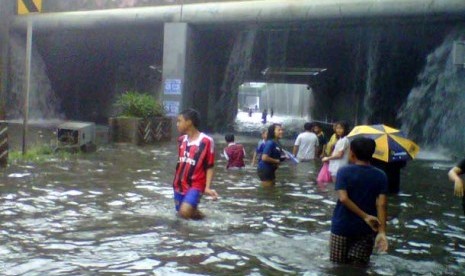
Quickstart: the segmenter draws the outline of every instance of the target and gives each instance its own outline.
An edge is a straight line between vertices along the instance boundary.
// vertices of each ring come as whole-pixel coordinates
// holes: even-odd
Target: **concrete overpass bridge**
[[[109,1],[97,10],[96,1],[74,1],[75,5],[66,6],[63,1],[43,0],[44,13],[27,16],[15,16],[12,4],[0,3],[1,26],[2,98],[8,98],[12,68],[7,67],[10,52],[5,41],[24,36],[28,18],[33,21],[34,44],[44,60],[52,88],[59,96],[63,113],[72,119],[105,121],[112,112],[111,102],[116,94],[128,89],[152,91],[174,112],[190,106],[199,109],[205,119],[204,127],[220,130],[232,122],[237,112],[238,86],[247,81],[304,83],[310,86],[317,105],[312,110],[312,116],[316,119],[326,117],[359,121],[395,121],[397,110],[407,96],[428,55],[452,30],[464,24],[465,0],[321,0],[299,1],[272,0],[252,1],[119,1],[121,8],[114,6],[115,1]],[[317,76],[293,74],[263,74],[265,68],[327,68],[325,72]]]

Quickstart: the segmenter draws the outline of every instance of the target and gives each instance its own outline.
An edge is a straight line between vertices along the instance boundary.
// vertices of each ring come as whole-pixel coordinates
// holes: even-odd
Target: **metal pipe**
[[[249,1],[223,2],[149,7],[87,11],[48,13],[31,15],[36,29],[94,28],[99,26],[116,25],[148,24],[168,22],[184,22],[196,24],[219,23],[257,22],[302,21],[320,19],[340,19],[400,16],[426,16],[449,15],[463,15],[465,11],[465,0],[459,0],[323,0],[292,1],[288,0],[270,0],[260,1]],[[12,25],[14,29],[26,29],[27,21],[24,16],[16,16]]]
[[[263,1],[229,2],[194,4],[184,6],[182,20],[186,22],[198,23],[219,22],[260,22],[283,21],[297,21],[319,19],[337,19],[388,16],[415,16],[449,14],[463,14],[465,11],[465,1],[461,0],[433,0],[429,1],[421,0],[311,0],[303,1],[267,0]]]
[[[26,17],[31,17],[34,22],[34,26],[35,30],[64,29],[71,29],[75,28],[82,29],[103,27],[107,26],[130,25],[138,25],[171,22],[179,22],[181,13],[181,4],[174,6],[163,6],[138,8],[116,9],[88,11],[61,12],[53,13],[31,14],[27,16],[15,16],[12,25],[12,29],[20,29],[24,30],[27,24]]]
[[[30,78],[31,74],[31,63],[32,43],[32,39],[33,25],[31,20],[28,20],[27,25],[27,39],[26,48],[25,71],[26,73],[24,86],[25,88],[25,93],[23,111],[23,115],[22,142],[22,154],[25,155],[27,151],[27,140],[28,128],[29,106],[29,101],[31,86]]]

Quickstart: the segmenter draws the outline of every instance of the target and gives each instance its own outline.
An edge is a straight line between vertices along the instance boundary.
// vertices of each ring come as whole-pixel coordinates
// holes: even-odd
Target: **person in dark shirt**
[[[325,148],[326,150],[327,139],[324,132],[323,131],[321,125],[317,123],[314,123],[313,128],[313,132],[317,135],[319,147],[318,146],[317,155],[318,157],[323,158],[324,156]]]
[[[268,114],[266,109],[264,109],[262,113],[262,123],[265,124],[267,123],[267,116]]]
[[[391,194],[398,194],[400,190],[400,175],[401,169],[405,167],[406,165],[406,161],[398,161],[386,162],[373,158],[371,164],[376,167],[384,171],[386,174],[388,181],[388,193]]]
[[[387,184],[387,177],[383,171],[370,165],[371,156],[374,152],[376,145],[373,139],[361,137],[353,140],[350,144],[349,160],[353,163],[340,168],[337,173],[335,188],[338,195],[338,200],[333,214],[331,226],[330,249],[330,258],[331,262],[364,265],[368,264],[375,244],[379,251],[387,251],[388,245],[385,233],[386,226]]]
[[[265,143],[261,159],[259,161],[257,169],[257,172],[260,179],[263,187],[269,187],[274,186],[275,182],[275,172],[279,166],[280,162],[284,160],[282,156],[283,156],[283,151],[281,146],[279,142],[283,135],[283,130],[281,124],[272,124],[268,129],[267,137],[267,141]]]

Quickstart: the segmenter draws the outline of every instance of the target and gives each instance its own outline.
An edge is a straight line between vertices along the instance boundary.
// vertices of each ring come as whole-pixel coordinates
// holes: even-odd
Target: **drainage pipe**
[[[30,15],[33,19],[35,29],[62,29],[77,28],[82,29],[102,26],[129,25],[141,25],[168,22],[185,22],[195,24],[257,22],[285,22],[306,21],[320,19],[342,19],[419,16],[459,16],[465,14],[465,0],[459,0],[328,0],[258,0],[256,1],[247,1],[204,3],[164,6],[101,10],[46,13]],[[12,25],[13,29],[26,29],[27,23],[26,16],[15,16]]]

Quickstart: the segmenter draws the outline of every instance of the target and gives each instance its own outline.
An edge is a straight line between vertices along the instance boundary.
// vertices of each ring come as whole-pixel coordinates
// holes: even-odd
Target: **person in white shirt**
[[[325,162],[329,161],[329,170],[331,174],[333,181],[336,182],[336,178],[337,172],[340,168],[348,164],[349,162],[350,143],[347,137],[346,137],[349,132],[349,128],[346,122],[339,122],[335,124],[335,132],[338,139],[334,148],[332,155],[328,157],[324,157],[321,161]]]
[[[312,131],[313,127],[312,123],[307,122],[304,125],[305,132],[299,134],[295,141],[293,149],[293,153],[299,161],[309,161],[315,159],[317,153],[317,149],[319,145],[318,138],[314,132]]]

